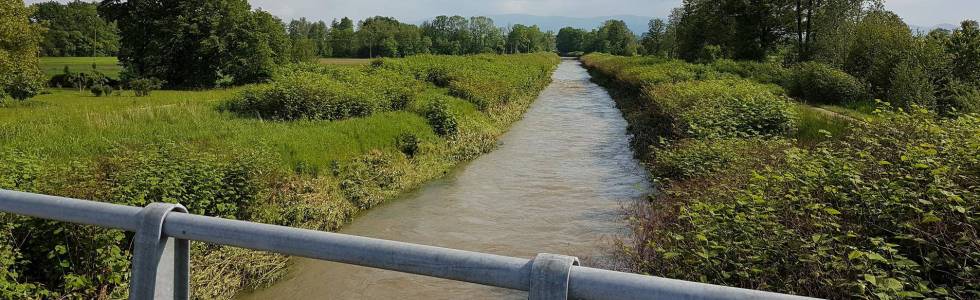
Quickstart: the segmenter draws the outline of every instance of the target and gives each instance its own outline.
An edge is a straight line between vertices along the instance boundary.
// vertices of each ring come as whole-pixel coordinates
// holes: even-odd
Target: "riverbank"
[[[351,221],[356,214],[441,176],[456,165],[494,149],[497,139],[522,115],[548,82],[559,58],[551,53],[522,55],[430,56],[382,60],[367,66],[312,66],[295,69],[301,78],[315,78],[316,82],[290,81],[288,73],[270,85],[198,92],[155,91],[148,97],[94,97],[60,89],[26,102],[0,107],[0,188],[137,205],[155,201],[183,203],[194,213],[321,230],[334,230]],[[131,234],[3,215],[2,257],[10,258],[19,283],[11,295],[45,295],[90,298],[125,297]],[[267,285],[285,275],[286,258],[279,255],[193,243],[192,286],[195,298],[229,299],[240,291]],[[244,104],[228,108],[244,97],[265,101],[290,100],[272,92],[281,87],[327,101],[359,108],[323,119],[316,116],[280,120],[251,112]],[[312,109],[329,108],[312,102]]]
[[[861,123],[842,120],[847,126],[834,125],[835,116],[799,109],[782,88],[758,78],[776,78],[780,67],[771,67],[771,74],[756,71],[741,75],[721,71],[711,66],[655,58],[623,57],[593,54],[581,58],[600,83],[623,92],[616,97],[636,139],[634,146],[653,177],[659,192],[632,212],[634,238],[621,250],[634,272],[687,280],[827,298],[968,298],[977,295],[978,280],[971,273],[979,267],[977,239],[980,169],[980,120],[975,114],[947,120],[923,109],[908,111],[879,111]]]
[[[553,73],[551,84],[543,90],[523,119],[513,125],[493,151],[461,166],[443,178],[425,184],[417,191],[366,212],[341,229],[341,233],[519,257],[532,257],[539,253],[558,253],[580,257],[585,265],[604,267],[616,239],[623,233],[622,206],[645,196],[650,191],[646,173],[632,156],[626,134],[626,123],[605,90],[589,81],[589,76],[576,60],[565,59]],[[296,259],[294,268],[282,282],[242,299],[457,299],[464,295],[469,299],[527,299],[526,293],[381,270],[306,259]]]

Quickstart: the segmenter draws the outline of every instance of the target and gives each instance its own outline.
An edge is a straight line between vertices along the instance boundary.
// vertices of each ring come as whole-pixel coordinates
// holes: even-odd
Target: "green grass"
[[[93,62],[96,66],[96,69],[109,77],[118,79],[122,68],[119,64],[116,57],[40,57],[40,66],[43,72],[49,77],[63,73],[65,65],[73,72],[91,72]]]
[[[876,102],[870,101],[860,101],[858,102],[850,102],[843,105],[827,105],[821,106],[821,108],[851,117],[856,119],[863,120],[870,118],[874,115],[875,110],[879,108]]]
[[[81,160],[98,157],[114,146],[129,146],[176,141],[200,145],[210,148],[245,148],[262,146],[280,153],[284,164],[282,168],[292,168],[298,163],[323,167],[335,160],[346,160],[373,149],[394,150],[394,138],[401,133],[412,133],[426,140],[436,138],[424,118],[416,114],[402,111],[380,113],[368,117],[331,122],[327,121],[274,122],[240,117],[214,109],[219,102],[233,95],[238,89],[202,91],[155,91],[148,97],[119,96],[101,97],[66,89],[60,89],[37,97],[27,104],[14,104],[0,111],[0,146],[15,149],[32,149],[58,161]]]
[[[848,134],[851,128],[851,121],[845,117],[833,115],[832,113],[816,109],[805,104],[796,104],[796,111],[797,119],[796,130],[792,137],[797,139],[798,142],[805,145],[812,145],[825,140],[842,137]]]

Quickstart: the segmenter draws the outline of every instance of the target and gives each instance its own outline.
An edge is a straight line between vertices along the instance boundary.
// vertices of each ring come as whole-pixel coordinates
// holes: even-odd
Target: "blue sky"
[[[475,15],[526,14],[549,16],[589,17],[619,15],[666,16],[672,8],[680,4],[682,0],[482,0],[478,1],[466,0],[248,0],[255,7],[260,7],[285,19],[302,17],[327,20],[344,16],[350,16],[357,19],[377,15],[393,16],[405,21],[416,21],[443,14]],[[910,24],[927,26],[944,23],[956,24],[964,19],[980,19],[980,0],[885,0],[886,6],[900,15]],[[29,3],[41,2],[46,0],[25,0]]]

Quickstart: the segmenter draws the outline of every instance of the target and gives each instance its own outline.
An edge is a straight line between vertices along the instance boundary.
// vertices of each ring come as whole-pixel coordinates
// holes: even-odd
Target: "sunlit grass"
[[[290,169],[301,163],[308,166],[326,167],[331,161],[349,159],[373,149],[389,150],[394,148],[395,137],[403,133],[411,133],[425,140],[437,139],[424,118],[414,113],[401,111],[380,113],[364,118],[335,121],[312,121],[278,122],[239,117],[216,109],[220,102],[236,93],[237,89],[200,91],[155,91],[148,97],[119,96],[101,97],[62,88],[24,103],[14,103],[0,110],[0,148],[8,148],[35,151],[57,161],[83,160],[98,157],[114,147],[151,145],[155,143],[178,142],[213,149],[266,148],[278,153],[282,159],[283,168]]]
[[[834,115],[834,112],[821,111],[813,107],[803,104],[797,104],[796,109],[797,121],[796,130],[793,136],[799,142],[806,145],[816,143],[837,137],[842,137],[846,135],[850,132],[853,120],[848,119],[844,116]]]
[[[96,69],[111,78],[119,78],[119,74],[123,69],[118,63],[117,57],[40,57],[40,67],[46,76],[50,77],[58,74],[62,74],[66,65],[73,72],[83,72],[90,73],[94,62]]]

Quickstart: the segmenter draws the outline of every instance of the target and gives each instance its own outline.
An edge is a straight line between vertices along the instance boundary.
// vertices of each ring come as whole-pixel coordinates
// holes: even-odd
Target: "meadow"
[[[90,73],[94,64],[97,70],[110,78],[119,79],[119,75],[123,67],[119,65],[117,57],[40,57],[39,66],[43,73],[49,78],[56,75],[64,73],[64,68],[67,66],[71,72],[83,72]]]
[[[452,167],[493,149],[496,139],[519,118],[548,82],[559,57],[553,54],[524,54],[520,55],[430,56],[378,60],[368,64],[313,64],[285,67],[271,83],[202,91],[152,91],[149,96],[137,97],[130,91],[117,91],[105,97],[67,89],[53,89],[28,101],[0,103],[0,188],[11,189],[141,206],[153,201],[183,203],[192,213],[321,230],[335,230],[352,219],[361,210],[368,209],[449,171]],[[9,287],[8,294],[39,295],[74,298],[125,298],[131,236],[115,231],[1,214],[7,239],[0,239],[0,257],[10,257],[16,285]],[[192,288],[195,298],[228,299],[240,291],[265,286],[285,275],[286,256],[194,243]],[[55,238],[41,240],[25,238],[40,234]],[[481,80],[495,86],[487,90]]]
[[[633,239],[624,241],[621,253],[635,272],[680,279],[834,299],[841,298],[975,298],[979,292],[980,246],[977,242],[980,171],[980,117],[968,113],[947,119],[918,106],[906,110],[890,109],[849,97],[863,95],[858,84],[844,72],[806,64],[789,69],[769,63],[720,61],[709,64],[693,64],[675,60],[590,54],[581,58],[597,80],[616,92],[615,97],[631,126],[637,153],[649,169],[659,192],[631,209]]]

